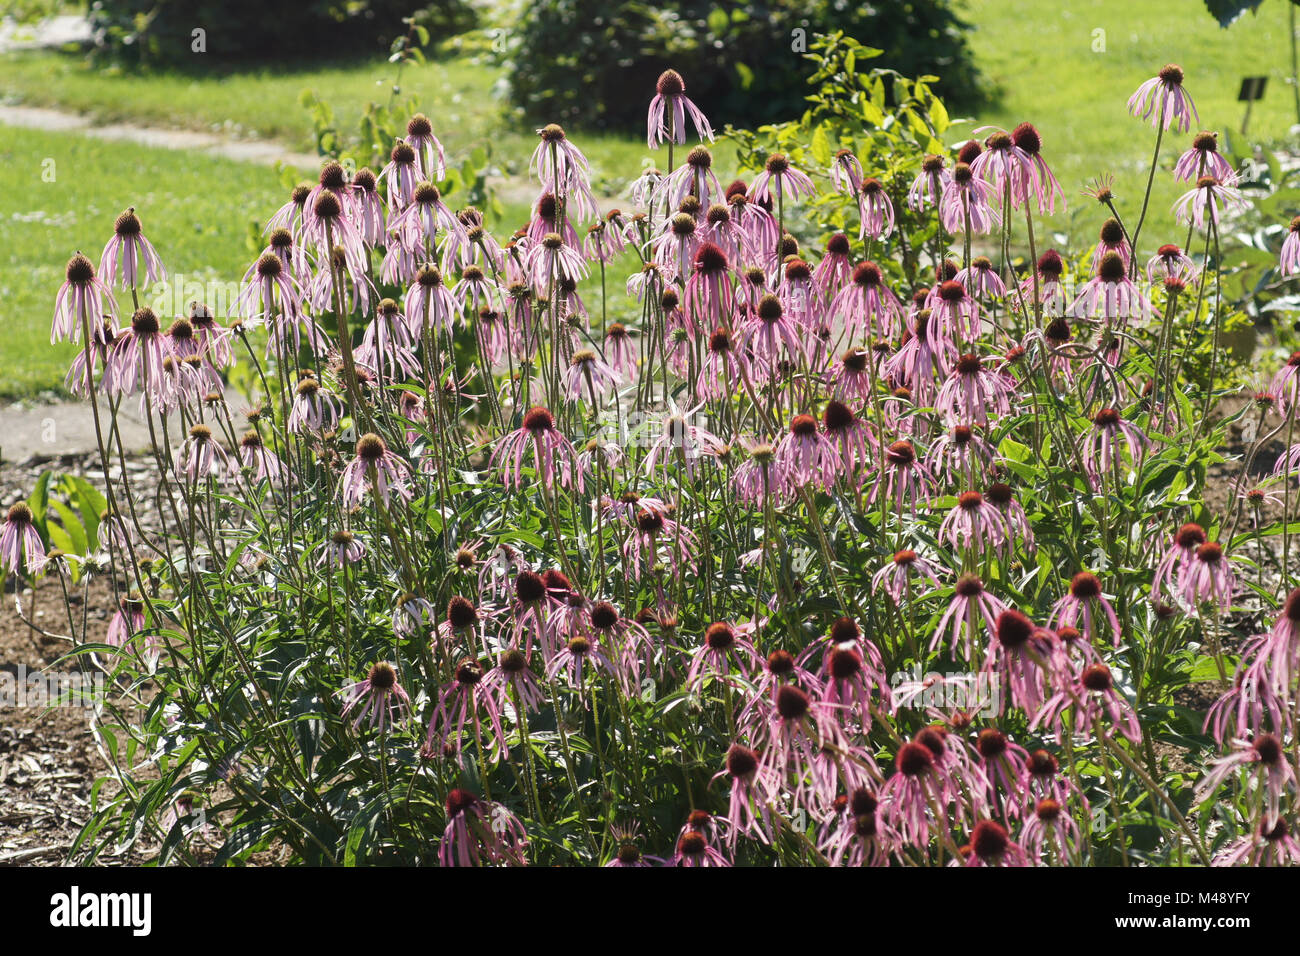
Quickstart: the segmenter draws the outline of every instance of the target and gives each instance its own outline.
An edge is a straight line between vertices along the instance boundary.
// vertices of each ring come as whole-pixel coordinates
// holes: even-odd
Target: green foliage
[[[90,9],[91,24],[102,33],[109,54],[121,63],[166,64],[204,69],[210,67],[208,56],[223,62],[242,61],[336,58],[341,55],[371,53],[397,39],[404,18],[417,15],[423,29],[445,36],[473,29],[477,17],[467,0],[443,0],[420,11],[410,0],[311,0],[305,3],[270,4],[256,0],[95,0]],[[204,30],[203,50],[196,49],[195,30]]]
[[[871,5],[843,4],[828,0],[774,0],[725,8],[704,0],[651,3],[608,3],[597,0],[520,0],[522,11],[518,27],[509,36],[506,63],[512,99],[530,119],[608,128],[644,128],[646,107],[661,71],[673,67],[685,76],[688,95],[714,120],[744,125],[797,114],[803,107],[804,82],[812,72],[802,55],[814,34],[842,30],[881,49],[881,65],[913,74],[939,74],[945,97],[969,106],[980,101],[980,83],[963,34],[965,26],[945,0],[889,0]]]
[[[868,47],[841,32],[813,37],[806,58],[815,65],[807,81],[806,109],[799,120],[760,127],[753,131],[727,127],[726,134],[737,143],[741,168],[760,172],[771,152],[785,153],[798,168],[824,181],[838,151],[849,150],[860,160],[867,175],[881,180],[890,196],[900,228],[896,234],[912,237],[912,244],[886,250],[897,251],[909,285],[915,279],[923,246],[935,237],[934,215],[916,216],[903,200],[925,154],[948,152],[942,140],[950,125],[949,113],[934,89],[936,78],[925,74],[915,80],[882,65],[882,51]],[[800,207],[805,236],[820,244],[832,234],[846,230],[858,219],[855,199],[827,188]]]
[[[1256,12],[1263,0],[1205,0],[1206,8],[1219,23],[1225,29],[1247,12]]]
[[[309,113],[314,131],[315,145],[321,156],[335,159],[351,170],[369,167],[377,173],[388,163],[390,151],[395,141],[406,136],[406,121],[418,111],[419,98],[403,95],[401,78],[404,67],[425,64],[423,50],[430,42],[430,31],[413,19],[407,19],[408,32],[392,42],[389,62],[397,67],[385,104],[370,102],[365,104],[356,133],[343,129],[332,106],[314,90],[303,90],[299,102]],[[473,149],[458,166],[448,166],[446,176],[437,183],[442,194],[455,206],[475,206],[496,220],[504,214],[504,208],[486,181],[490,169],[491,143],[486,143]],[[295,184],[293,176],[287,172],[282,179],[288,189]]]
[[[83,559],[99,549],[98,527],[107,503],[103,495],[85,478],[47,470],[40,475],[27,502],[32,512],[34,525],[47,549],[56,548],[65,553],[73,583],[79,580]]]

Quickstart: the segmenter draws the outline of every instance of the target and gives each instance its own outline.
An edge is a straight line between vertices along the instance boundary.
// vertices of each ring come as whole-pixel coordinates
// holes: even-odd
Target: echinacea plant
[[[103,549],[116,608],[105,633],[68,615],[73,655],[103,667],[127,696],[99,701],[96,732],[153,756],[143,768],[122,760],[88,812],[79,861],[129,846],[190,862],[202,841],[225,863],[274,845],[302,863],[395,862],[451,866],[1062,865],[1299,863],[1300,599],[1292,549],[1299,358],[1282,367],[1248,410],[1289,446],[1267,486],[1224,450],[1228,421],[1216,398],[1239,382],[1221,341],[1223,248],[1243,199],[1208,133],[1198,135],[1173,172],[1193,189],[1152,226],[1160,245],[1127,230],[1108,182],[1091,191],[1111,214],[1094,247],[1044,248],[1033,218],[1060,212],[1066,198],[1049,165],[1053,144],[1028,122],[946,150],[936,101],[924,82],[881,123],[844,120],[837,92],[816,94],[806,122],[742,134],[742,177],[725,186],[705,143],[714,130],[673,69],[648,92],[647,146],[665,150],[666,172],[635,171],[629,212],[599,199],[584,152],[560,125],[544,125],[527,166],[538,191],[528,224],[494,238],[488,218],[439,186],[448,160],[427,116],[413,116],[379,173],[332,162],[267,217],[267,239],[224,317],[200,303],[176,321],[137,305],[119,328],[112,284],[138,297],[166,273],[133,208],[117,219],[99,265],[75,253],[53,300],[52,339],[81,344],[70,378],[94,415],[108,487],[89,551]],[[0,536],[0,571],[23,581],[68,573],[45,497],[9,507]],[[1168,65],[1128,103],[1160,140],[1198,120],[1181,69]],[[154,437],[151,478],[125,468],[114,416],[136,402]],[[220,386],[235,362],[247,364],[248,412],[239,426]],[[1205,495],[1208,466],[1240,470],[1225,506]],[[208,826],[181,833],[175,810],[200,794]],[[817,46],[828,85],[848,49],[832,38]],[[1300,272],[1300,226],[1282,242],[1280,273]],[[158,698],[132,707],[146,676]]]

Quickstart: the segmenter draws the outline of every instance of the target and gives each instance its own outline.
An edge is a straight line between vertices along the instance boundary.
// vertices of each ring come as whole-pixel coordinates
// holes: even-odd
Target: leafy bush
[[[838,0],[768,0],[743,6],[702,1],[606,3],[599,0],[518,0],[522,10],[517,26],[508,35],[507,69],[512,100],[531,119],[621,129],[643,127],[646,96],[661,72],[671,67],[689,78],[689,96],[711,105],[712,113],[744,126],[795,116],[801,111],[811,67],[802,55],[815,34],[840,30],[882,50],[881,65],[914,75],[933,74],[944,78],[935,85],[946,100],[964,108],[979,101],[982,88],[962,32],[966,28],[945,0],[888,0],[872,4],[843,3]]]
[[[90,7],[90,20],[112,56],[125,62],[155,63],[179,66],[196,66],[195,29],[203,30],[204,59],[198,64],[206,67],[211,61],[276,63],[292,59],[326,60],[348,55],[373,53],[388,46],[404,32],[403,19],[413,16],[435,35],[444,36],[472,29],[477,19],[469,0],[449,0],[425,6],[411,0],[309,0],[303,3],[281,4],[250,0],[96,0]]]

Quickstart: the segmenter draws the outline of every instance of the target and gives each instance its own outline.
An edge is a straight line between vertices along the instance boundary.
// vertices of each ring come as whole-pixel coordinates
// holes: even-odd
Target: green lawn
[[[1069,233],[1072,213],[1081,217],[1072,228],[1092,234],[1104,216],[1080,191],[1097,174],[1113,172],[1124,218],[1136,217],[1154,144],[1154,129],[1127,115],[1126,102],[1137,86],[1170,61],[1182,66],[1204,130],[1215,130],[1239,144],[1243,107],[1235,101],[1243,75],[1268,75],[1266,97],[1254,106],[1248,133],[1252,143],[1284,140],[1297,115],[1288,83],[1287,2],[1264,2],[1258,16],[1248,14],[1227,30],[1222,30],[1198,0],[966,0],[961,5],[967,20],[978,26],[970,38],[979,66],[1002,89],[1002,102],[962,131],[987,123],[1010,128],[1022,121],[1034,122],[1043,136],[1044,154],[1067,193],[1068,212],[1055,217],[1053,228]],[[1169,210],[1180,191],[1169,176],[1158,174],[1145,236],[1172,236]],[[1161,160],[1166,169],[1189,144],[1190,135],[1166,138]],[[1105,30],[1105,52],[1093,52],[1094,30]]]
[[[313,89],[332,106],[339,129],[354,135],[366,104],[388,102],[396,68],[382,60],[329,67],[271,70],[204,76],[165,72],[142,75],[90,69],[80,57],[45,51],[10,54],[0,59],[0,94],[23,104],[56,107],[89,114],[102,122],[126,121],[276,139],[298,150],[315,151],[314,129],[308,110],[299,105],[301,92]],[[499,72],[468,57],[406,66],[401,78],[401,101],[414,96],[452,157],[467,155],[478,146],[490,146],[503,173],[523,173],[537,140],[534,131],[518,123],[504,123],[500,104],[492,94]],[[583,133],[576,139],[593,162],[596,176],[631,178],[648,152],[636,130],[625,136]]]
[[[273,169],[119,143],[107,143],[69,133],[47,133],[0,126],[0,165],[5,171],[5,187],[0,194],[0,328],[5,329],[0,355],[0,399],[17,397],[59,387],[75,347],[48,342],[53,306],[68,258],[80,249],[97,262],[119,212],[135,205],[147,233],[172,275],[183,274],[186,284],[237,281],[252,258],[246,239],[253,218],[263,222],[283,201],[283,190]],[[46,161],[53,161],[54,182],[42,180]],[[124,317],[130,315],[130,296],[120,296]]]

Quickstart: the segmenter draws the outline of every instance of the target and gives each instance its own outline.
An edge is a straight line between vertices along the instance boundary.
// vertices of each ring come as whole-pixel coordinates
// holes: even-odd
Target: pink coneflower
[[[322,543],[321,550],[321,557],[318,564],[330,563],[341,568],[357,563],[365,555],[366,550],[363,544],[352,532],[345,530],[338,530]]]
[[[316,245],[319,258],[332,262],[336,248],[341,249],[347,272],[353,276],[367,275],[368,251],[357,227],[347,213],[343,200],[333,190],[321,189],[319,196],[309,206],[304,220],[303,239]]]
[[[1011,839],[1006,829],[995,821],[986,819],[978,822],[971,833],[969,844],[970,852],[965,865],[973,867],[988,867],[992,866],[1011,867],[1022,867],[1030,865],[1027,855],[1022,847]]]
[[[930,335],[934,329],[931,310],[922,308],[916,317],[914,327],[905,331],[903,341],[897,352],[884,362],[884,372],[887,377],[905,386],[908,391],[908,407],[930,406],[937,395],[936,379],[946,379],[957,357],[957,350],[949,337],[943,334]],[[910,419],[902,419],[901,430],[911,430]]]
[[[1005,130],[991,127],[983,127],[976,130],[977,134],[992,129],[984,144],[985,148],[970,165],[974,174],[990,184],[997,204],[1001,205],[1009,194],[1011,207],[1017,208],[1027,203],[1030,189],[1037,186],[1038,173],[1030,157]]]
[[[213,437],[211,429],[207,425],[197,424],[190,428],[188,437],[177,452],[175,466],[178,480],[191,484],[208,479],[222,479],[230,473],[231,467],[227,453]]]
[[[1050,726],[1059,741],[1066,737],[1064,714],[1068,711],[1072,713],[1071,732],[1076,735],[1097,734],[1108,737],[1107,727],[1103,726],[1103,717],[1116,730],[1133,743],[1141,741],[1141,729],[1134,711],[1125,699],[1116,691],[1111,671],[1105,664],[1099,662],[1084,667],[1079,675],[1049,698],[1031,720],[1029,727],[1031,731],[1041,726]]]
[[[818,430],[816,418],[808,414],[799,414],[792,418],[787,432],[778,443],[776,449],[776,466],[785,483],[796,489],[812,484],[827,490],[833,485],[840,474],[843,466],[841,457],[832,443]]]
[[[76,342],[80,336],[83,321],[88,319],[93,333],[103,327],[103,317],[116,318],[116,304],[110,288],[97,276],[90,260],[79,252],[67,262],[64,282],[57,293],[51,330],[51,344],[61,341]]]
[[[305,203],[313,188],[311,183],[303,182],[292,189],[290,197],[270,218],[264,230],[264,234],[269,234],[278,229],[287,229],[296,236],[301,226]]]
[[[864,179],[864,173],[860,162],[852,150],[846,149],[836,151],[829,170],[829,177],[833,186],[836,190],[849,196],[854,196],[860,193]]]
[[[1295,351],[1279,369],[1270,382],[1269,391],[1276,397],[1279,409],[1284,414],[1289,414],[1300,405],[1300,351]]]
[[[1063,304],[1065,295],[1061,282],[1065,267],[1060,255],[1055,249],[1048,249],[1039,257],[1036,267],[1038,278],[1038,290],[1039,302],[1045,310],[1050,311]],[[1031,306],[1034,289],[1034,278],[1030,276],[1021,282],[1021,291]]]
[[[988,234],[1001,219],[1001,214],[993,204],[996,199],[996,191],[990,183],[976,175],[968,164],[959,161],[954,167],[952,176],[945,185],[939,209],[942,226],[946,231],[955,235],[974,234]]]
[[[1176,245],[1167,244],[1161,246],[1153,257],[1147,262],[1146,271],[1149,280],[1152,284],[1161,283],[1170,278],[1175,278],[1184,283],[1189,283],[1195,280],[1198,270],[1193,260]]]
[[[587,267],[578,251],[564,243],[559,234],[551,232],[547,234],[529,250],[526,263],[527,272],[535,288],[541,290],[551,288],[553,282],[570,279],[576,282],[586,277]]]
[[[962,646],[965,659],[974,662],[976,648],[988,640],[977,642],[976,638],[982,621],[984,636],[991,639],[995,634],[998,616],[1007,607],[1002,601],[985,590],[982,580],[974,574],[965,574],[958,579],[949,605],[936,627],[930,643],[930,651],[938,650],[947,635],[950,645],[950,656],[955,660],[958,646]]]
[[[1280,817],[1273,826],[1263,823],[1257,825],[1253,832],[1223,846],[1211,861],[1212,866],[1300,866],[1300,843],[1292,836],[1288,824]]]
[[[686,284],[684,305],[689,328],[693,333],[701,327],[708,329],[729,318],[733,308],[733,294],[732,271],[725,253],[716,245],[710,242],[702,242],[695,251],[694,267]]]
[[[507,488],[521,487],[524,455],[532,448],[534,466],[541,481],[550,487],[558,480],[562,487],[574,485],[581,491],[584,477],[572,445],[556,428],[555,419],[548,410],[539,406],[528,411],[524,416],[520,428],[502,437],[490,461],[491,468],[502,468],[502,479]]]
[[[758,755],[754,750],[734,742],[727,752],[724,770],[714,776],[714,780],[726,776],[731,784],[727,821],[727,838],[733,850],[738,836],[743,835],[766,844],[773,838],[773,825],[771,807],[779,795],[779,782],[771,768],[762,766]]]
[[[605,355],[610,367],[625,381],[630,381],[636,376],[638,365],[638,352],[636,344],[629,330],[623,323],[609,323],[604,340]]]
[[[1198,179],[1194,188],[1183,194],[1172,208],[1176,221],[1180,223],[1191,222],[1197,228],[1207,228],[1207,223],[1217,231],[1220,227],[1222,216],[1247,209],[1250,204],[1236,187],[1238,180],[1235,174],[1222,180],[1212,176],[1203,176]]]
[[[508,755],[508,746],[501,719],[501,710],[493,698],[478,693],[478,687],[483,677],[483,670],[477,661],[466,659],[457,664],[453,680],[442,689],[438,696],[438,705],[430,721],[422,754],[427,757],[439,756],[448,751],[460,753],[467,723],[472,723],[474,739],[481,754],[489,753],[483,738],[482,717],[486,716],[492,735],[493,751],[497,760],[505,760]]]
[[[701,242],[714,244],[724,252],[729,260],[741,265],[752,257],[750,237],[740,227],[728,207],[717,202],[708,208],[699,231]]]
[[[960,494],[957,504],[944,519],[939,528],[939,538],[951,544],[954,549],[981,552],[989,548],[1000,549],[1007,541],[1009,532],[1001,512],[986,500],[979,492],[967,491]]]
[[[1072,577],[1067,594],[1053,605],[1048,625],[1057,628],[1078,626],[1089,641],[1095,641],[1100,635],[1098,625],[1103,620],[1108,623],[1112,632],[1114,646],[1118,647],[1121,640],[1121,629],[1115,610],[1103,594],[1100,580],[1092,572],[1082,571]]]
[[[1199,117],[1191,97],[1182,86],[1184,75],[1181,67],[1169,63],[1154,77],[1142,83],[1128,101],[1128,110],[1134,118],[1151,119],[1153,128],[1176,128],[1183,133],[1189,130],[1194,118],[1199,124]]]
[[[896,552],[890,561],[879,569],[872,577],[872,591],[878,590],[883,587],[897,605],[902,606],[905,602],[905,597],[915,585],[913,581],[914,576],[927,586],[920,594],[939,587],[939,582],[931,566],[913,550],[903,549]]]
[[[565,394],[569,403],[576,403],[585,399],[595,408],[600,404],[602,398],[616,389],[619,384],[619,375],[592,349],[580,349],[571,355],[564,377]]]
[[[603,866],[614,868],[643,868],[668,865],[662,858],[644,854],[637,844],[639,829],[634,822],[631,826],[611,827],[611,834],[619,844],[617,854]]]
[[[662,467],[666,473],[673,464],[680,464],[688,474],[693,474],[698,460],[702,457],[715,457],[721,454],[726,446],[722,439],[697,422],[703,403],[685,410],[679,409],[675,403],[670,403],[659,423],[658,433],[647,451],[644,466],[647,473],[653,472],[656,467]]]
[[[967,293],[966,288],[954,279],[948,279],[937,284],[928,294],[925,308],[916,313],[916,332],[920,331],[922,315],[929,309],[928,335],[949,346],[958,341],[971,346],[979,336],[980,324],[978,302]]]
[[[440,269],[433,265],[424,265],[418,269],[415,279],[406,292],[402,304],[412,341],[423,342],[426,333],[441,329],[449,336],[453,334],[453,320],[459,312],[456,301],[446,283]]]
[[[674,867],[728,867],[732,865],[721,852],[711,844],[706,834],[688,827],[679,836],[676,845],[676,850],[667,865]]]
[[[105,286],[111,286],[120,269],[120,288],[125,289],[136,289],[140,282],[140,270],[143,265],[145,281],[151,284],[166,278],[166,271],[155,249],[143,235],[141,221],[131,206],[117,218],[114,225],[114,236],[106,245],[101,256],[98,276]]]
[[[565,673],[570,687],[583,688],[589,673],[594,675],[603,673],[621,679],[619,665],[614,663],[597,641],[583,634],[575,634],[552,656],[546,668],[546,676],[553,681],[559,673]]]
[[[857,787],[851,794],[839,796],[835,802],[835,813],[823,826],[818,839],[818,847],[832,865],[857,867],[886,865],[892,847],[897,838],[885,822],[877,795],[865,787]]]
[[[646,573],[653,575],[662,568],[673,574],[679,565],[694,569],[698,541],[695,532],[657,510],[642,508],[636,515],[633,533],[623,542],[622,553],[629,564],[633,577],[641,577],[643,565]]]
[[[790,164],[788,157],[781,153],[774,153],[767,158],[764,170],[755,177],[749,188],[748,197],[753,202],[763,202],[768,199],[777,204],[786,198],[795,199],[802,195],[812,196],[816,190],[812,180],[805,174]]]
[[[883,820],[908,843],[920,847],[928,845],[932,827],[948,827],[948,821],[934,819],[935,807],[943,808],[954,802],[956,795],[953,784],[946,773],[941,773],[936,766],[935,754],[923,743],[913,740],[902,745],[895,756],[895,772],[889,777],[880,793]]]
[[[985,497],[1001,514],[1006,523],[1008,532],[1007,549],[1009,555],[1014,547],[1017,536],[1028,552],[1034,550],[1034,537],[1031,525],[1022,505],[1014,497],[1012,488],[1004,482],[994,482],[986,489]]]
[[[376,434],[368,433],[359,438],[356,445],[356,456],[344,469],[340,484],[341,499],[345,509],[357,507],[368,490],[385,506],[389,506],[394,493],[404,499],[410,499],[412,492],[408,485],[410,474],[409,466],[388,448],[384,440]]]
[[[11,573],[15,575],[34,575],[41,571],[46,561],[46,552],[39,534],[35,528],[33,512],[25,502],[19,502],[8,508],[3,528],[0,532],[0,578]]]
[[[1126,449],[1133,468],[1139,467],[1148,440],[1135,425],[1124,420],[1115,408],[1103,408],[1093,416],[1093,427],[1084,439],[1081,452],[1088,478],[1094,489],[1101,489],[1104,477],[1111,475],[1121,461],[1119,449]]]
[[[336,397],[322,387],[314,377],[305,377],[300,380],[295,389],[295,396],[287,424],[289,430],[296,433],[304,433],[323,434],[332,430],[337,426],[343,406]]]
[[[1024,775],[1029,756],[1025,749],[1008,738],[1006,734],[995,727],[986,727],[978,732],[974,749],[978,764],[989,784],[988,801],[1002,810],[1000,814],[1006,818],[1018,818],[1021,814],[1021,798],[1019,784]]]
[[[1133,253],[1124,229],[1116,218],[1107,218],[1100,228],[1098,242],[1095,248],[1092,263],[1093,272],[1100,270],[1102,262],[1107,254],[1112,252],[1119,255],[1126,269],[1130,266]]]
[[[545,190],[575,201],[579,212],[586,206],[595,207],[594,200],[590,199],[588,161],[579,149],[569,140],[563,128],[556,124],[550,124],[536,131],[541,140],[530,158],[529,173],[537,175]]]
[[[414,147],[406,141],[398,139],[391,150],[389,163],[384,166],[377,178],[377,182],[385,182],[387,186],[387,194],[393,220],[412,201],[417,183],[423,178],[418,155]]]
[[[340,715],[345,717],[355,708],[361,708],[352,724],[355,730],[365,721],[383,733],[398,719],[404,718],[410,711],[408,694],[398,681],[397,672],[391,663],[380,661],[373,665],[365,679],[343,688],[339,694],[345,699]]]
[[[778,297],[769,293],[762,296],[757,308],[742,323],[738,331],[743,344],[751,351],[754,357],[773,368],[777,367],[782,358],[797,360],[803,356],[803,345],[798,326],[787,314]]]
[[[851,282],[840,289],[831,306],[832,313],[841,315],[845,323],[845,330],[850,339],[877,334],[890,338],[897,334],[903,309],[897,297],[884,283],[882,270],[875,262],[865,261],[854,267]]]
[[[683,163],[659,183],[658,190],[652,200],[652,204],[666,203],[698,220],[702,209],[707,209],[723,200],[725,195],[721,185],[712,169],[712,153],[702,145],[691,149]]]
[[[1033,859],[1050,864],[1067,862],[1071,857],[1080,834],[1078,826],[1060,802],[1051,798],[1044,798],[1037,801],[1021,832],[1021,839]]]
[[[386,220],[383,201],[378,191],[376,174],[368,168],[364,167],[357,171],[349,188],[349,193],[358,227],[364,242],[371,246],[380,245],[384,240]]]
[[[1272,733],[1263,733],[1250,740],[1239,738],[1232,740],[1232,752],[1213,761],[1205,775],[1198,783],[1195,791],[1196,799],[1203,802],[1211,798],[1225,781],[1244,768],[1253,779],[1255,794],[1264,793],[1263,825],[1270,828],[1276,825],[1280,818],[1281,799],[1285,792],[1296,792],[1296,777],[1280,739]]]
[[[622,616],[614,605],[607,601],[597,601],[586,610],[585,623],[597,640],[610,650],[610,659],[614,662],[626,693],[634,693],[639,684],[642,664],[650,661],[654,652],[653,641],[645,628],[634,620]]]
[[[761,764],[772,769],[782,781],[793,781],[793,790],[790,794],[791,806],[816,810],[808,804],[815,802],[816,789],[808,780],[810,771],[825,748],[842,751],[848,748],[847,740],[834,717],[834,706],[813,698],[806,692],[791,683],[777,685],[765,722],[754,729],[756,741],[763,750]]]
[[[824,303],[814,280],[812,270],[806,261],[796,256],[786,256],[782,269],[783,279],[778,288],[777,295],[787,313],[796,320],[799,326],[814,334],[822,327],[823,307]]]
[[[440,190],[429,181],[417,183],[410,201],[400,213],[390,220],[389,229],[395,231],[418,227],[421,238],[430,246],[434,244],[441,230],[460,235],[463,231],[459,218],[442,202]]]
[[[954,280],[962,285],[971,296],[976,298],[1001,299],[1006,295],[1005,286],[989,258],[985,256],[977,256],[971,260],[971,267],[958,272]]]
[[[951,171],[947,170],[944,158],[938,155],[931,154],[924,157],[920,171],[909,189],[907,196],[907,205],[914,211],[919,213],[928,207],[939,207],[947,185],[952,177]]]
[[[1222,612],[1226,613],[1231,608],[1235,579],[1231,564],[1219,543],[1207,541],[1196,548],[1190,561],[1183,564],[1179,573],[1179,593],[1187,605],[1197,609],[1203,603],[1212,603]]]
[[[520,820],[502,804],[485,801],[467,790],[453,789],[446,798],[447,822],[439,849],[439,865],[443,867],[526,866],[527,835]]]
[[[732,671],[742,679],[747,679],[762,662],[751,639],[757,630],[757,622],[750,621],[742,623],[714,622],[706,629],[703,642],[691,655],[692,659],[686,675],[687,687],[697,691],[707,683],[718,679],[725,683],[736,683]]]
[[[1290,276],[1300,272],[1300,215],[1292,219],[1288,227],[1287,233],[1280,251],[1279,267],[1282,275]]]
[[[445,155],[442,145],[434,134],[430,120],[422,113],[417,113],[407,122],[407,136],[406,141],[416,153],[417,162],[426,179],[436,181],[445,178]]]
[[[896,509],[901,511],[905,500],[909,510],[915,512],[916,504],[929,504],[935,482],[927,467],[918,459],[915,448],[909,440],[898,440],[887,447],[885,455],[885,467],[883,475],[875,482],[869,495],[869,502],[874,503],[878,495],[893,499]]]
[[[1084,284],[1069,310],[1071,316],[1085,318],[1099,315],[1107,320],[1131,316],[1144,317],[1153,311],[1149,301],[1129,278],[1126,261],[1118,252],[1110,251],[1105,253],[1095,271],[1095,275]]]
[[[508,705],[513,709],[521,706],[531,712],[538,712],[545,702],[545,695],[539,682],[529,667],[528,655],[516,647],[509,647],[498,655],[497,664],[484,677],[480,685],[482,693],[490,695],[494,706],[502,708]]]
[[[652,241],[653,257],[661,275],[669,279],[685,278],[692,272],[695,255],[700,245],[696,221],[690,214],[679,212],[664,222],[661,233]],[[629,280],[629,292],[631,292],[631,280]]]
[[[1217,132],[1201,132],[1194,138],[1192,146],[1179,158],[1174,168],[1175,181],[1186,182],[1194,182],[1204,175],[1212,176],[1224,182],[1234,176],[1234,170],[1224,157],[1217,151]]]
[[[236,313],[253,323],[282,315],[285,320],[293,319],[302,309],[303,290],[298,279],[280,255],[273,251],[264,253],[244,276],[244,283],[238,292],[235,304]]]
[[[850,407],[839,401],[832,399],[827,403],[822,416],[825,436],[839,454],[838,470],[851,480],[861,465],[869,461],[875,440],[871,428],[866,419],[857,416]]]
[[[1008,691],[1012,705],[1020,707],[1029,713],[1037,710],[1044,701],[1052,680],[1058,642],[1051,630],[1035,627],[1028,617],[1018,610],[1006,608],[998,615],[984,668],[986,674],[995,675],[1001,687]],[[1001,701],[1000,713],[1005,710],[1006,703],[1005,696]]]
[[[656,85],[656,94],[650,102],[647,117],[647,145],[652,150],[670,141],[680,146],[686,142],[686,119],[689,115],[700,139],[714,140],[714,133],[706,117],[684,93],[685,87],[683,79],[677,71],[670,69],[661,74]],[[669,122],[665,127],[665,117]]]
[[[733,487],[738,498],[761,507],[770,495],[782,490],[782,477],[775,464],[775,446],[767,442],[750,442],[742,439],[741,443],[749,455],[735,471],[732,477]]]
[[[1063,190],[1047,165],[1041,154],[1041,137],[1037,129],[1030,123],[1024,121],[1011,132],[1011,139],[1013,144],[1028,161],[1031,173],[1027,188],[1035,195],[1040,213],[1050,215],[1054,213],[1057,198],[1064,200]]]
[[[865,657],[857,647],[848,644],[832,647],[824,656],[823,671],[824,685],[823,700],[833,708],[832,713],[844,723],[851,722],[865,734],[871,729],[873,698],[888,712],[890,705],[890,691],[888,681],[877,662]]]
[[[950,424],[958,425],[987,424],[991,413],[999,417],[1008,413],[1010,408],[1009,397],[1013,389],[1004,377],[985,365],[977,355],[967,353],[958,360],[951,374],[940,389],[936,404],[937,409],[944,413]]]
[[[146,625],[145,606],[138,594],[128,594],[120,600],[118,607],[109,623],[104,642],[113,647],[126,647],[135,635],[142,633]]]
[[[860,221],[860,238],[885,239],[892,233],[895,223],[895,215],[892,203],[881,182],[874,178],[868,178],[862,181],[858,197]]]

